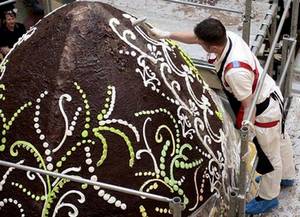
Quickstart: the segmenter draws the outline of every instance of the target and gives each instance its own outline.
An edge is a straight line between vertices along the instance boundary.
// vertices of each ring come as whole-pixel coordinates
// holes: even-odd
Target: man
[[[208,60],[214,64],[224,89],[232,108],[236,115],[236,126],[240,129],[242,121],[249,110],[253,99],[253,94],[257,86],[258,80],[262,74],[263,70],[258,60],[252,53],[247,44],[237,35],[232,32],[226,30],[224,26],[219,20],[212,18],[208,18],[196,25],[193,32],[178,32],[170,33],[154,28],[149,31],[157,38],[166,38],[176,40],[185,43],[201,45],[209,54],[213,54],[217,58]],[[264,160],[268,163],[261,164],[259,169],[262,174],[260,188],[257,197],[246,204],[246,214],[257,214],[267,212],[273,208],[278,206],[278,201],[277,197],[280,192],[280,184],[287,186],[293,185],[295,174],[291,144],[282,142],[281,132],[282,110],[282,96],[280,91],[271,77],[267,75],[257,102],[256,111],[252,121],[255,126],[256,136],[254,140],[258,148],[260,160]]]
[[[16,14],[14,11],[10,10],[4,12],[4,20],[3,25],[0,29],[0,52],[5,56],[13,46],[24,33],[26,33],[26,30],[24,25],[20,23],[16,23]]]

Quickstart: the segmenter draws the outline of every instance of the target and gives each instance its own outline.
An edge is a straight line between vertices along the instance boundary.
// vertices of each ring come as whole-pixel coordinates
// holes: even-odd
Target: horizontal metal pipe
[[[101,182],[92,181],[88,179],[81,178],[81,177],[63,174],[58,173],[40,169],[38,168],[28,166],[24,165],[20,165],[18,164],[0,160],[0,165],[8,167],[11,167],[16,168],[22,170],[34,172],[41,174],[68,179],[68,180],[80,183],[87,184],[95,186],[98,186],[102,188],[119,192],[137,196],[143,197],[154,200],[169,203],[173,201],[174,200],[163,196],[143,192],[127,188],[114,185]]]
[[[251,104],[246,120],[249,121],[250,121],[256,105],[258,98],[259,95],[263,86],[263,83],[265,79],[267,73],[275,50],[276,44],[278,40],[283,26],[285,19],[287,16],[289,9],[292,0],[288,0],[287,5],[285,8],[279,24],[278,27],[278,29],[274,38],[274,40],[271,47],[270,52],[269,54],[264,68],[261,77],[258,82],[257,89],[256,89],[252,104]]]
[[[289,65],[292,59],[294,52],[296,48],[296,45],[297,41],[295,40],[293,40],[293,43],[290,50],[289,49],[289,54],[285,64],[285,66],[281,75],[280,80],[278,85],[281,89],[281,85],[282,86],[285,79],[285,77],[287,73],[287,71],[289,67]]]
[[[3,6],[11,3],[15,3],[17,1],[15,0],[7,0],[9,1],[2,2],[1,1],[0,6]]]
[[[203,8],[216,10],[221,11],[231,12],[232,13],[243,14],[243,12],[241,11],[231,9],[227,8],[213,6],[207,5],[196,3],[191,2],[187,2],[176,0],[163,0],[166,1],[176,3],[188,5],[199,7]]]

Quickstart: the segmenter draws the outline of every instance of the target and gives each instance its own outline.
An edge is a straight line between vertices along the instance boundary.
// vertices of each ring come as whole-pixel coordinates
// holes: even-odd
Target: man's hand
[[[149,28],[149,31],[150,35],[158,39],[168,39],[170,37],[171,33],[167,31],[163,31],[157,28],[153,27],[154,28]]]

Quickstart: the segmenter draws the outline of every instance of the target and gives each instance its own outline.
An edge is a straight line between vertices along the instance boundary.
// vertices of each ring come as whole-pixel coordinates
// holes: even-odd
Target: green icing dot
[[[66,161],[66,157],[65,156],[61,158],[62,161]]]
[[[175,167],[178,168],[180,167],[180,164],[178,160],[176,160],[175,163]]]
[[[104,106],[105,108],[109,108],[109,104],[105,104]]]
[[[86,138],[88,135],[88,131],[87,130],[83,130],[81,134],[83,138]]]
[[[67,155],[69,156],[73,153],[71,151],[67,151]]]
[[[105,100],[106,102],[110,102],[110,98],[106,98]]]
[[[180,139],[178,137],[176,140],[177,143],[180,143]]]
[[[5,149],[5,145],[0,145],[0,152],[3,152]]]
[[[21,109],[19,109],[18,108],[17,113],[21,113]]]
[[[34,199],[35,199],[35,195],[31,195],[31,198]]]
[[[101,112],[102,114],[106,114],[107,111],[104,109],[102,109]]]
[[[184,200],[184,204],[188,204],[189,203],[189,199],[185,197]]]
[[[86,122],[90,122],[90,117],[86,117],[85,121],[86,119]]]
[[[86,98],[86,94],[82,94],[82,98],[85,99]]]
[[[113,93],[111,91],[107,91],[107,94],[110,95]]]
[[[160,164],[160,168],[161,170],[165,170],[165,165],[164,164]]]
[[[165,158],[164,157],[160,157],[160,161],[161,163],[165,163]]]
[[[175,191],[178,191],[179,187],[176,185],[174,185],[173,188]]]
[[[62,161],[58,161],[56,164],[57,167],[61,167],[62,165]]]
[[[90,128],[90,124],[86,123],[85,126],[86,129]]]
[[[180,166],[183,170],[185,167],[185,163],[184,162],[180,162]]]
[[[1,140],[2,143],[6,143],[6,138],[4,136]]]
[[[89,116],[90,115],[90,111],[86,111],[86,115]]]
[[[76,149],[76,147],[72,147],[71,150],[74,152]]]
[[[86,184],[82,184],[81,187],[83,189],[85,189],[89,186]]]
[[[165,171],[161,171],[160,173],[162,177],[165,177],[166,176],[166,172]]]
[[[166,143],[167,146],[170,146],[170,140],[167,140]]]
[[[179,189],[178,192],[179,195],[183,195],[184,193],[182,189]]]
[[[167,183],[169,183],[169,181],[170,181],[168,177],[164,177],[164,181]]]
[[[161,155],[164,157],[166,157],[166,151],[164,150],[162,150]]]
[[[36,196],[35,199],[37,201],[41,200],[40,199],[40,196]]]
[[[2,133],[2,135],[6,135],[6,130],[3,130]]]
[[[97,118],[99,121],[103,119],[103,115],[101,114],[100,113],[97,117]]]
[[[85,109],[89,109],[90,108],[88,104],[86,104],[85,107]]]
[[[85,99],[84,102],[84,104],[88,104],[88,100]]]

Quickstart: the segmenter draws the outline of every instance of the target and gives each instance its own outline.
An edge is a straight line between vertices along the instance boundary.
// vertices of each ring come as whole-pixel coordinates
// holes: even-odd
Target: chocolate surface
[[[1,130],[0,159],[66,174],[73,175],[168,197],[180,196],[185,206],[182,216],[187,216],[199,209],[213,194],[216,201],[213,205],[222,213],[226,207],[228,194],[228,174],[225,165],[227,156],[223,153],[226,141],[223,129],[222,116],[211,96],[211,90],[203,81],[187,56],[173,41],[158,41],[150,37],[144,27],[133,27],[132,23],[136,18],[106,4],[91,2],[76,2],[61,8],[43,19],[22,38],[1,64],[0,90],[1,108],[0,114]],[[39,175],[10,168],[0,167],[0,177],[3,177],[0,186],[0,216],[73,216],[119,216],[172,216],[168,204],[95,187],[75,183],[68,180]]]

